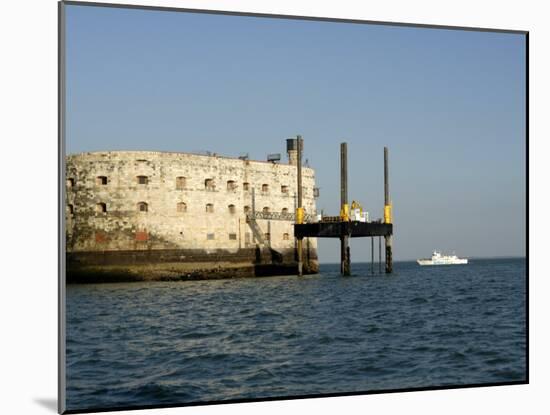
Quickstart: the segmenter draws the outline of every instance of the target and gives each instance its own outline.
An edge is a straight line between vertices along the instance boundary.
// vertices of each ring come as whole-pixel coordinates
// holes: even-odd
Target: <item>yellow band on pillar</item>
[[[388,223],[386,224],[392,223],[392,217],[391,210],[392,206],[390,205],[385,205],[384,208],[384,223]]]
[[[304,208],[302,207],[296,209],[296,223],[299,224],[303,224],[304,222]]]
[[[350,220],[349,213],[349,208],[348,204],[344,204],[340,212],[340,217],[342,221],[348,221]]]

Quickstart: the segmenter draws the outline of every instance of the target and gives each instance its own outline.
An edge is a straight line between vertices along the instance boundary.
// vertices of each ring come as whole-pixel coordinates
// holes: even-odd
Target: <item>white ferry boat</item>
[[[442,255],[441,252],[434,251],[430,259],[417,259],[418,264],[422,266],[429,265],[448,265],[467,264],[469,259],[463,258],[459,258],[455,255]]]

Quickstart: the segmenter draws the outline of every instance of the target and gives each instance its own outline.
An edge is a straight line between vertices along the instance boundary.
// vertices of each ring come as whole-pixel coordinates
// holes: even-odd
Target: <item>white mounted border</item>
[[[4,284],[1,299],[3,330],[2,361],[5,392],[2,407],[4,413],[52,414],[56,405],[57,349],[57,216],[57,5],[55,0],[6,1],[2,8],[0,31],[3,40],[2,91],[2,128],[4,193],[12,199],[2,207],[5,234],[2,276]],[[546,396],[550,382],[549,362],[550,338],[545,321],[550,312],[547,297],[550,287],[543,264],[548,218],[545,214],[548,198],[548,93],[550,27],[544,1],[513,2],[464,0],[460,1],[395,0],[390,2],[343,1],[235,0],[230,1],[188,0],[123,2],[119,3],[323,17],[361,19],[365,20],[524,30],[530,31],[529,101],[530,125],[530,267],[530,385],[345,397],[139,411],[139,414],[277,414],[281,413],[354,414],[374,413],[441,414],[496,413],[500,414],[541,413],[548,404]],[[31,252],[22,248],[31,237],[40,241],[40,248]],[[29,168],[21,169],[21,154]],[[34,183],[32,193],[27,190]]]

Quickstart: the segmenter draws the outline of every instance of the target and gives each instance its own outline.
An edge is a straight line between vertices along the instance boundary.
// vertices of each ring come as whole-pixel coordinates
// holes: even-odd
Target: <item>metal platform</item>
[[[352,237],[359,237],[390,236],[393,232],[393,224],[370,222],[348,221],[342,222],[322,222],[299,224],[294,224],[294,233],[296,238],[311,237],[340,238],[344,236]]]
[[[340,146],[340,216],[323,216],[320,221],[316,221],[317,217],[304,218],[305,212],[302,203],[302,176],[301,171],[302,139],[299,135],[294,139],[287,140],[287,144],[296,149],[297,155],[297,188],[296,211],[294,229],[294,235],[296,239],[296,248],[298,264],[298,275],[302,275],[303,250],[302,248],[303,238],[313,237],[318,238],[340,238],[341,275],[351,275],[351,267],[349,238],[360,237],[371,237],[371,272],[374,272],[374,238],[378,236],[378,259],[380,273],[382,261],[382,237],[384,237],[385,253],[385,272],[390,275],[393,271],[393,264],[392,241],[393,229],[391,212],[392,208],[389,192],[388,148],[384,146],[384,217],[378,221],[368,222],[349,220],[353,218],[362,217],[363,213],[360,205],[353,207],[356,202],[351,203],[351,208],[355,211],[352,217],[348,201],[347,148],[347,143],[343,142]],[[252,211],[253,213],[247,222],[252,223],[263,217],[255,212],[254,197]],[[290,216],[276,214],[278,220],[288,220]],[[266,212],[266,218],[275,219],[275,217]]]

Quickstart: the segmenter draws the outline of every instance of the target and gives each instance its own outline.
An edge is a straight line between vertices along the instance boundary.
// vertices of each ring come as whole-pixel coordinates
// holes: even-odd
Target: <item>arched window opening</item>
[[[180,177],[176,177],[176,188],[177,190],[181,190],[185,189],[186,185],[186,178],[182,176],[178,176]]]
[[[284,233],[283,236],[283,240],[289,240],[289,233]]]
[[[136,177],[137,183],[141,185],[147,185],[149,181],[148,176],[145,176],[141,175]]]
[[[235,205],[231,204],[228,207],[229,212],[230,214],[234,214],[236,213],[236,209]]]
[[[140,229],[136,231],[135,236],[135,240],[141,242],[147,242],[149,239],[149,235],[147,229]]]
[[[137,205],[138,211],[141,212],[148,212],[148,204],[145,202],[139,202]]]
[[[107,208],[105,203],[97,203],[96,206],[96,212],[99,213],[105,213],[107,212]]]
[[[96,185],[107,185],[108,180],[106,176],[100,176],[96,177]]]
[[[262,184],[262,192],[264,193],[268,193],[269,189],[269,185],[267,184]]]
[[[214,205],[209,203],[209,204],[206,205],[206,212],[209,213],[213,213],[214,211]]]
[[[227,189],[228,191],[232,191],[236,190],[237,186],[236,182],[232,180],[228,180],[230,181],[227,181]]]
[[[183,213],[187,211],[187,207],[186,203],[182,202],[178,202],[180,203],[177,203],[177,212],[179,213]]]
[[[206,179],[205,182],[205,190],[211,191],[215,190],[215,184],[214,179]]]
[[[268,213],[270,212],[270,208],[268,207],[264,207],[262,211],[264,212],[262,213]]]

